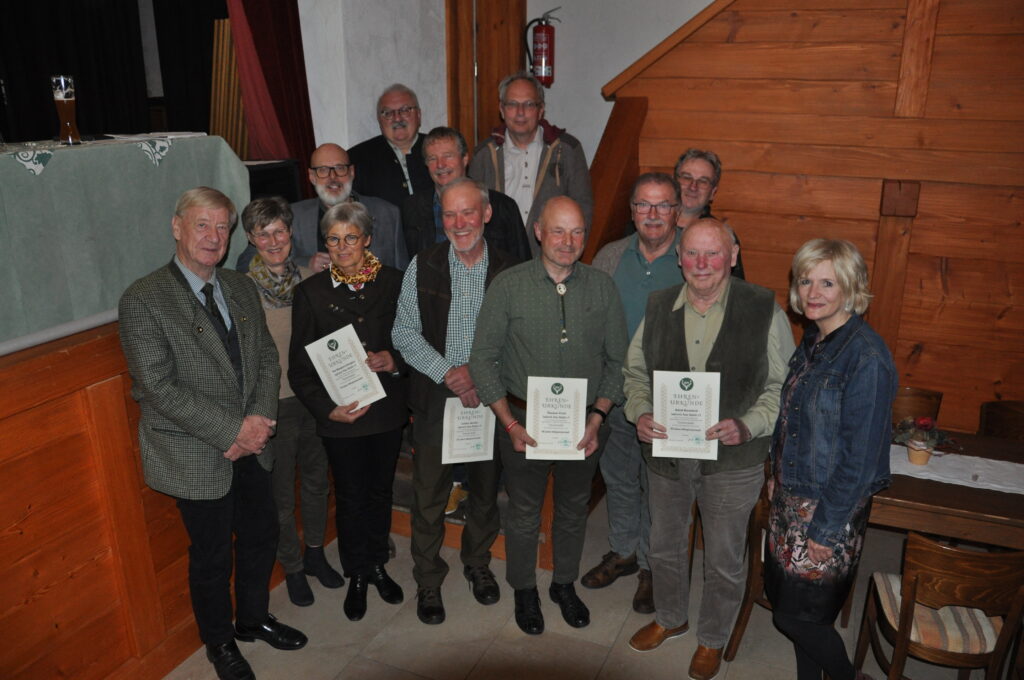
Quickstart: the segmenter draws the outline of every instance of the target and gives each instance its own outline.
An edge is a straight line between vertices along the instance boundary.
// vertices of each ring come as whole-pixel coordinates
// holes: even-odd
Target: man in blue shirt
[[[637,178],[631,198],[631,214],[636,233],[606,245],[595,257],[593,265],[613,277],[623,303],[628,332],[631,338],[643,318],[649,292],[680,284],[682,280],[675,249],[681,230],[676,228],[681,204],[680,186],[675,179],[665,173],[646,173]],[[647,475],[634,425],[626,420],[620,407],[609,413],[610,436],[599,465],[606,485],[610,551],[605,554],[600,563],[583,576],[580,583],[587,588],[600,588],[610,585],[620,576],[639,572],[637,589],[633,601],[634,611],[650,614],[654,611],[651,575],[647,562],[650,522],[647,493]]]

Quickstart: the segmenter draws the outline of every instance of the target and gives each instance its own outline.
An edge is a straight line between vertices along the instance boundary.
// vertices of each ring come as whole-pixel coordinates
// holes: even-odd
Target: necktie
[[[214,299],[213,287],[211,283],[206,283],[202,290],[205,297],[205,308],[212,321],[216,324],[218,333],[223,338],[227,337],[228,331],[226,324]]]

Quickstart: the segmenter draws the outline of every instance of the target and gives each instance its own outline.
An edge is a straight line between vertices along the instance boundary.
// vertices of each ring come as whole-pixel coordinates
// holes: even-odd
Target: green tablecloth
[[[171,222],[176,199],[186,190],[203,184],[221,190],[233,200],[240,213],[250,198],[247,168],[220,137],[151,138],[95,142],[73,147],[8,147],[0,152],[0,293],[0,348],[5,342],[72,322],[81,322],[116,309],[121,292],[133,281],[169,261],[174,252]],[[246,244],[242,228],[235,228],[226,263],[231,264]],[[82,330],[71,323],[68,332]]]

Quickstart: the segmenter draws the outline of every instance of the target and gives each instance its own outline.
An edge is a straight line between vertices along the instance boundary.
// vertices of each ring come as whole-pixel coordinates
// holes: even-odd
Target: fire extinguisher
[[[559,6],[530,21],[524,31],[524,41],[530,64],[530,70],[542,85],[549,88],[553,84],[554,78],[555,46],[555,28],[551,22],[560,20],[552,14],[562,8]],[[527,37],[531,28],[534,24],[532,35],[532,50]]]

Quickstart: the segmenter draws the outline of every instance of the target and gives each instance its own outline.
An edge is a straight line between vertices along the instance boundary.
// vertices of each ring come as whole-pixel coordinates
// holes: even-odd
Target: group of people
[[[453,469],[442,462],[445,400],[456,398],[467,408],[491,408],[496,419],[493,460],[465,464],[468,495],[460,558],[476,601],[491,606],[502,598],[489,551],[500,530],[498,489],[505,488],[506,581],[513,591],[515,622],[528,635],[545,630],[535,568],[540,519],[549,473],[554,479],[553,570],[548,596],[571,627],[588,626],[591,614],[574,587],[603,588],[622,576],[639,573],[632,608],[655,617],[628,642],[636,651],[649,651],[689,630],[689,527],[695,502],[703,524],[705,583],[689,677],[708,680],[717,674],[745,583],[746,522],[761,492],[771,497],[771,530],[766,551],[766,578],[776,624],[795,646],[800,678],[856,677],[833,622],[848,592],[862,546],[869,497],[888,482],[889,413],[897,378],[887,346],[861,319],[870,298],[865,260],[847,241],[816,239],[804,245],[793,259],[790,307],[811,322],[799,348],[773,292],[744,280],[736,233],[709,211],[723,172],[714,152],[691,149],[682,154],[673,174],[644,173],[634,182],[628,235],[603,247],[591,266],[581,263],[594,202],[580,142],[544,119],[544,88],[527,73],[503,79],[498,93],[503,123],[471,154],[459,131],[442,126],[420,135],[421,112],[414,92],[399,84],[385,89],[377,104],[381,135],[350,149],[323,143],[312,154],[307,175],[318,197],[290,205],[281,198],[256,198],[240,215],[249,243],[232,270],[220,268],[237,211],[228,197],[204,186],[183,193],[171,221],[176,248],[172,262],[129,286],[119,303],[121,338],[140,408],[139,439],[146,484],[175,499],[189,537],[189,589],[200,636],[219,678],[255,677],[234,640],[262,640],[279,649],[300,649],[308,638],[268,612],[268,585],[275,558],[281,563],[292,603],[313,605],[309,575],[328,588],[348,587],[342,611],[353,622],[364,617],[371,584],[386,603],[401,603],[405,593],[388,573],[392,488],[403,431],[409,422],[413,456],[412,554],[418,619],[429,625],[446,620],[442,589],[449,567],[440,554]],[[652,371],[716,372],[720,375],[719,418],[704,435],[720,444],[717,460],[652,457],[652,441],[669,436],[653,416]],[[528,460],[524,449],[537,444],[525,420],[530,376],[586,379],[586,413],[578,460]],[[305,347],[345,326],[352,326],[387,396],[368,405],[334,403]],[[610,551],[579,578],[592,481],[599,466],[607,488]],[[330,467],[335,487],[340,574],[323,555]],[[302,538],[295,520],[296,469],[301,490]]]

